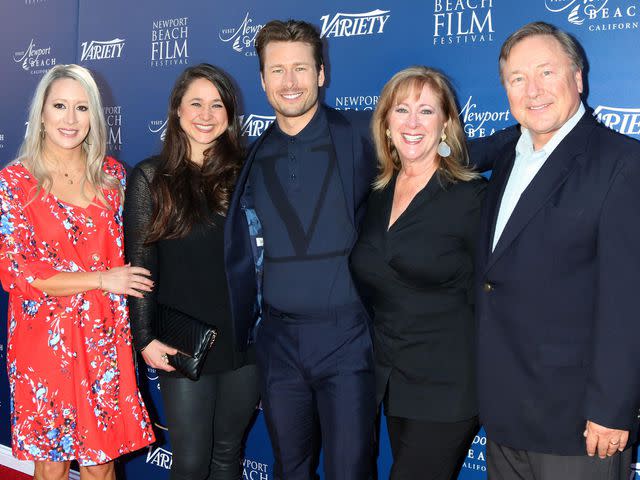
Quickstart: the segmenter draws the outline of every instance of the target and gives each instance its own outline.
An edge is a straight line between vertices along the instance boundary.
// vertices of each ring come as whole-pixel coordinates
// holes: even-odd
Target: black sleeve
[[[464,228],[463,235],[463,239],[465,247],[469,252],[471,257],[472,265],[476,265],[476,255],[478,244],[478,238],[482,205],[486,191],[487,181],[483,178],[472,182],[473,186],[467,197],[462,217]],[[468,300],[470,304],[474,304],[474,289],[471,287],[468,292]]]
[[[156,285],[151,292],[145,292],[144,298],[128,297],[128,301],[132,333],[135,348],[139,351],[143,349],[155,338],[153,324],[156,313],[156,295],[158,271],[157,264],[157,248],[155,243],[150,245],[145,244],[146,237],[153,212],[153,204],[150,187],[150,183],[142,168],[138,166],[133,171],[129,177],[127,185],[124,206],[124,239],[126,260],[133,266],[138,266],[146,268],[151,272],[152,278]]]
[[[486,137],[467,140],[470,162],[474,169],[480,172],[485,172],[493,169],[494,163],[497,159],[502,157],[501,150],[509,143],[516,142],[521,133],[519,125],[513,125]]]

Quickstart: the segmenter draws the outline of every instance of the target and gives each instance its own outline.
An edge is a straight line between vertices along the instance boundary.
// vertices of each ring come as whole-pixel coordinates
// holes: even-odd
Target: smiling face
[[[64,155],[64,151],[81,150],[81,146],[89,131],[90,127],[89,103],[87,93],[78,81],[70,78],[61,78],[52,83],[44,103],[42,113],[42,121],[45,133],[44,144],[44,150],[56,156]]]
[[[264,67],[261,73],[262,85],[269,102],[276,112],[276,118],[281,129],[291,135],[296,134],[306,126],[313,116],[318,106],[318,90],[324,83],[324,69],[322,65],[319,72],[315,65],[312,45],[302,42],[287,42],[273,41],[266,45],[264,51]]]
[[[406,98],[398,99],[397,103],[391,108],[387,116],[387,122],[392,142],[404,167],[408,163],[436,160],[437,147],[439,143],[447,121],[443,112],[440,100],[429,85],[425,84],[419,93],[411,90]]]
[[[212,82],[204,78],[196,78],[189,85],[182,98],[178,111],[180,126],[187,135],[189,140],[191,153],[191,160],[197,163],[202,161],[204,153],[228,127],[228,119],[227,112],[217,89]]]
[[[515,44],[503,65],[503,77],[512,114],[520,124],[529,130],[536,150],[544,146],[578,109],[580,104],[580,96],[583,90],[582,72],[575,67],[556,39],[548,35],[537,35],[526,38]]]

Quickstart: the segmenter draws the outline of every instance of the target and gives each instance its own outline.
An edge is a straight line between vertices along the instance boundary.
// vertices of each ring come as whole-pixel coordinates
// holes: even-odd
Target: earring
[[[391,137],[391,132],[389,128],[387,128],[385,132],[386,136],[386,137],[390,139]]]
[[[443,132],[441,136],[441,141],[438,146],[437,148],[437,152],[441,157],[445,158],[450,156],[451,154],[451,149],[450,147],[445,141],[447,137],[445,133]]]
[[[44,139],[46,134],[45,128],[44,126],[44,122],[41,122],[41,126],[40,133],[41,139]]]

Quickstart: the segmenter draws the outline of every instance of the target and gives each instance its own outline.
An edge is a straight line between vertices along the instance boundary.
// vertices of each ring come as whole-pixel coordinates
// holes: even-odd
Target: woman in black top
[[[396,74],[384,87],[371,125],[379,161],[379,169],[360,236],[351,256],[352,267],[364,298],[374,311],[374,344],[378,402],[383,400],[394,461],[390,479],[454,479],[477,427],[473,356],[474,328],[472,290],[475,239],[485,181],[467,167],[468,159],[464,136],[453,94],[446,79],[441,73],[425,67],[411,67]]]
[[[161,154],[140,162],[131,174],[127,187],[124,218],[126,255],[131,264],[149,269],[155,282],[154,291],[141,299],[129,298],[131,322],[135,345],[148,365],[161,371],[160,384],[173,452],[171,479],[210,479],[221,480],[240,479],[242,439],[258,400],[256,370],[250,353],[235,350],[223,256],[223,229],[226,210],[242,160],[235,90],[229,78],[219,69],[206,63],[186,69],[177,80],[170,97],[166,136]],[[165,305],[217,327],[219,337],[208,355],[200,378],[195,382],[174,372],[166,357],[177,352],[154,337],[154,322],[160,305]]]

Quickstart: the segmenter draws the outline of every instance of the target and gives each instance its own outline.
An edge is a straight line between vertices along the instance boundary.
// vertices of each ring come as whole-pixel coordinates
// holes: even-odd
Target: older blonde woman
[[[467,149],[453,94],[446,78],[440,72],[424,67],[412,67],[398,73],[384,86],[372,123],[379,164],[379,169],[361,233],[351,257],[352,267],[364,295],[374,312],[374,345],[378,403],[383,401],[394,461],[390,479],[449,479],[454,477],[477,427],[473,354],[474,329],[472,295],[474,245],[485,181],[467,167]]]
[[[12,401],[12,446],[15,457],[35,461],[35,479],[56,479],[67,478],[71,459],[79,461],[81,478],[114,479],[113,458],[143,447],[154,440],[148,415],[136,386],[125,294],[139,296],[153,287],[147,270],[124,265],[121,207],[125,172],[121,164],[105,155],[106,131],[98,89],[89,71],[76,65],[58,65],[43,76],[33,97],[29,118],[29,128],[17,160],[0,171],[0,281],[9,294],[9,324],[7,362]]]

